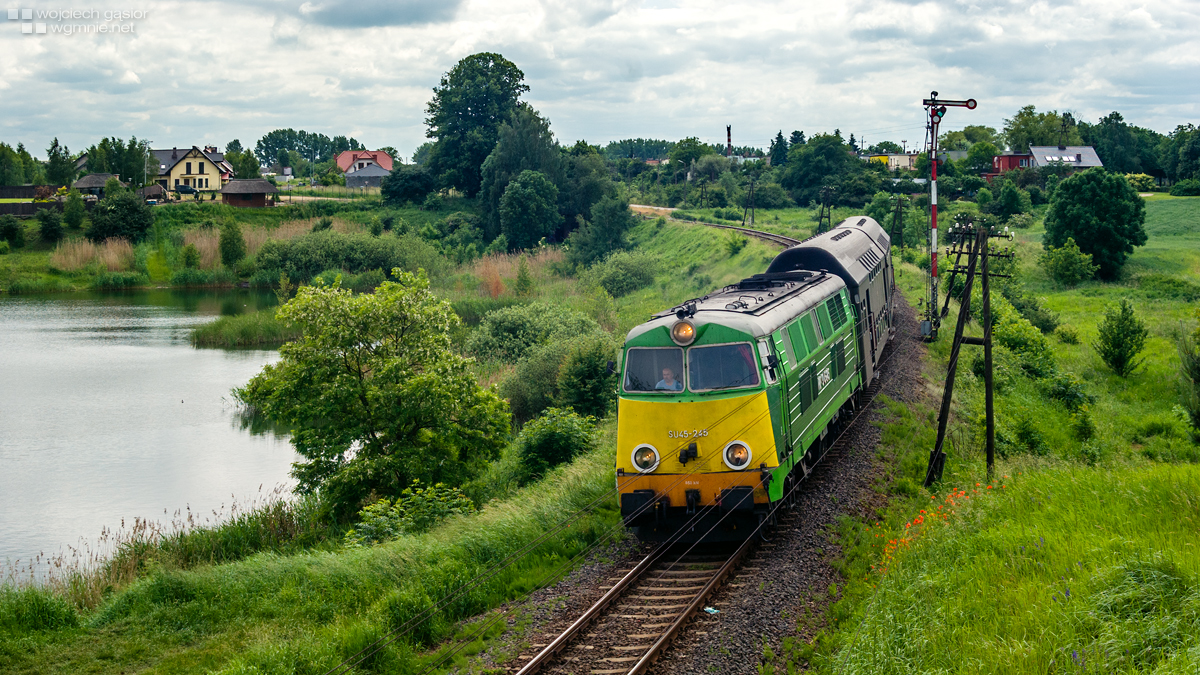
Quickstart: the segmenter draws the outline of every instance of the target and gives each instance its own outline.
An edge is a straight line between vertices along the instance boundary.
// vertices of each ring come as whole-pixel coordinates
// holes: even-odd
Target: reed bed
[[[254,257],[267,240],[290,240],[309,233],[318,219],[314,218],[306,220],[295,220],[282,222],[276,227],[243,227],[242,232],[246,245],[246,257]],[[186,231],[184,235],[184,245],[191,244],[195,245],[200,254],[200,268],[208,270],[214,269],[220,265],[219,234],[218,228],[205,228]],[[335,218],[331,229],[345,233],[360,231],[362,227],[357,224]]]
[[[241,504],[233,497],[228,508],[223,505],[206,515],[196,513],[189,508],[175,512],[167,523],[138,518],[131,523],[122,520],[118,528],[104,528],[95,543],[83,540],[63,553],[52,556],[41,554],[28,561],[15,561],[4,570],[0,590],[5,593],[32,590],[64,600],[74,609],[87,610],[99,606],[108,594],[125,587],[152,569],[185,570],[202,566],[236,561],[263,550],[283,552],[314,546],[325,540],[329,533],[317,516],[315,498],[291,500],[284,485],[262,493],[246,504]],[[25,603],[29,597],[15,598]]]
[[[127,240],[118,238],[109,238],[102,244],[96,244],[84,239],[76,239],[61,242],[50,256],[51,266],[61,271],[72,272],[78,271],[96,263],[109,272],[125,271],[131,269],[135,260],[134,248]]]
[[[525,252],[503,253],[484,256],[471,263],[470,270],[475,277],[479,279],[479,294],[484,297],[497,298],[516,280],[520,259],[525,258],[531,274],[536,281],[540,283],[546,280],[550,275],[551,265],[560,264],[565,260],[565,252],[560,248],[543,247],[530,254]]]

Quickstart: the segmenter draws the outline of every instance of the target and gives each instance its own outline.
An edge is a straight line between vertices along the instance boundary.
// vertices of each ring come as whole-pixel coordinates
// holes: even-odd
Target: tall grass
[[[63,271],[71,272],[78,271],[97,262],[101,268],[110,272],[124,271],[130,269],[134,263],[134,249],[126,239],[111,238],[98,245],[84,239],[74,239],[60,242],[50,257],[50,263],[53,268]]]
[[[839,673],[970,672],[974,673],[1119,672],[1195,673],[1200,666],[1200,558],[1194,550],[1200,537],[1200,467],[1161,465],[1101,472],[1075,466],[1050,469],[1020,476],[1005,488],[968,487],[945,521],[931,516],[904,529],[878,532],[880,542],[912,540],[877,578],[878,587],[830,668]]]
[[[192,344],[199,347],[225,347],[275,346],[300,337],[301,333],[298,329],[290,328],[275,318],[277,308],[272,307],[251,313],[231,316],[224,316],[194,329],[192,335]]]
[[[112,592],[126,587],[153,570],[183,570],[239,560],[263,551],[283,553],[319,548],[328,541],[340,541],[340,532],[320,516],[320,501],[314,497],[287,499],[281,485],[244,505],[232,500],[230,506],[203,517],[189,509],[176,512],[168,523],[140,518],[116,528],[104,528],[96,542],[83,541],[63,554],[16,563],[5,570],[0,593],[36,592],[63,600],[80,611],[97,608]]]

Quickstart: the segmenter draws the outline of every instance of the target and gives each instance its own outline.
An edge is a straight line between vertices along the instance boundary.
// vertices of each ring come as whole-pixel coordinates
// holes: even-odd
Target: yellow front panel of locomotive
[[[618,447],[616,467],[624,470],[625,474],[638,474],[632,459],[633,450],[641,444],[650,444],[659,451],[660,465],[646,476],[693,473],[733,472],[724,462],[721,455],[726,445],[734,440],[744,442],[753,453],[749,468],[734,473],[755,474],[747,480],[758,481],[758,468],[765,463],[767,467],[776,467],[778,463],[766,392],[757,392],[743,397],[683,402],[671,401],[645,401],[620,399],[618,403]],[[689,460],[686,465],[679,461],[680,452],[691,443],[697,443],[698,458]]]

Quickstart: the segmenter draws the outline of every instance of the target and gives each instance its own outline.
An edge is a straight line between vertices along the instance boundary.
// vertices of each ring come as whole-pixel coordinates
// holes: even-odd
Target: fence
[[[49,186],[21,185],[23,186],[0,186],[0,199],[34,199],[36,195],[36,190],[40,187],[49,187],[52,193],[58,190],[60,186],[53,185]]]

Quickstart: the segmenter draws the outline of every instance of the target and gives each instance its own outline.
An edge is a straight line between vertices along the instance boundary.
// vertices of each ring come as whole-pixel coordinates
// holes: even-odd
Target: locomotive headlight
[[[632,454],[632,461],[635,468],[641,473],[646,473],[654,470],[659,465],[660,457],[657,449],[648,444],[643,444],[636,447]]]
[[[675,343],[684,346],[691,344],[694,340],[696,336],[696,328],[692,323],[686,320],[681,320],[674,324],[671,330],[671,337]]]
[[[723,452],[723,458],[726,465],[732,469],[738,470],[746,468],[750,464],[752,455],[750,450],[747,444],[741,441],[733,441],[726,445]]]

